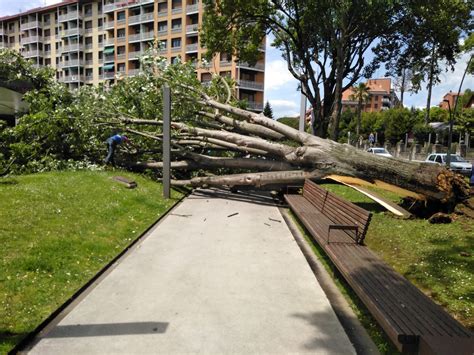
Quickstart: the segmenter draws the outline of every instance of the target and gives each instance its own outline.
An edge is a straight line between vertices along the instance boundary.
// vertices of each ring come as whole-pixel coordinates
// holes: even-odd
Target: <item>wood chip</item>
[[[281,223],[281,220],[274,219],[272,218],[267,218],[271,221],[272,221],[276,222]]]
[[[234,213],[227,216],[228,218],[231,217],[232,217],[239,214],[238,212],[236,213]]]

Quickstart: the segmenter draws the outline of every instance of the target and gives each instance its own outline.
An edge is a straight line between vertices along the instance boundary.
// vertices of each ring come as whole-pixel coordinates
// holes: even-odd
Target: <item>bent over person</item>
[[[115,164],[114,160],[114,156],[117,145],[121,145],[124,141],[126,144],[129,140],[127,136],[125,135],[115,134],[107,139],[106,141],[108,148],[108,153],[104,161],[105,164],[109,164],[110,162],[113,166]]]

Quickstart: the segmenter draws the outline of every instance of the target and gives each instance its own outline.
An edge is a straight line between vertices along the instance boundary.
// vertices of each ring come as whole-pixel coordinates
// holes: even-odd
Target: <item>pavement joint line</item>
[[[48,333],[66,316],[111,272],[131,253],[136,249],[140,247],[140,245],[146,238],[150,236],[155,229],[193,192],[185,193],[172,207],[159,217],[139,236],[128,245],[115,257],[101,269],[88,281],[67,300],[55,310],[32,331],[21,340],[13,349],[9,351],[8,355],[19,354],[26,354],[38,343],[40,339]]]
[[[283,207],[278,208],[291,233],[308,263],[315,277],[329,300],[330,304],[354,347],[358,355],[369,355],[380,354],[380,352],[366,330],[359,321],[357,317],[325,268],[321,262],[317,257],[302,234],[299,230],[290,216],[287,208]]]

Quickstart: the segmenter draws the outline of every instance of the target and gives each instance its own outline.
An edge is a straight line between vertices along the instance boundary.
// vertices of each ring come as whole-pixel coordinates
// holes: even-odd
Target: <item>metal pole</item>
[[[304,94],[304,90],[302,86],[301,91],[300,111],[299,130],[300,132],[304,132],[305,123],[306,105],[306,97]]]
[[[169,199],[170,197],[170,154],[171,156],[170,146],[171,136],[170,138],[171,130],[171,92],[169,86],[164,86],[163,89],[163,197]]]
[[[450,168],[451,156],[452,133],[453,129],[453,114],[449,100],[444,100],[442,101],[447,102],[448,106],[450,120],[449,118],[448,144],[446,159],[446,164],[447,168]]]

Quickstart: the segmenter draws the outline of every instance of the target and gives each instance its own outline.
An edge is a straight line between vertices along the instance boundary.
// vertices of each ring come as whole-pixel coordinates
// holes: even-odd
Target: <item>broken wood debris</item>
[[[131,189],[135,188],[137,187],[137,183],[134,181],[128,179],[128,178],[121,176],[115,176],[114,175],[113,180],[125,185],[126,188]]]
[[[274,219],[269,217],[268,219],[271,221],[272,221],[276,222],[281,223],[281,220]]]
[[[229,217],[227,218],[232,217],[239,214],[238,212],[231,214],[226,217]]]

